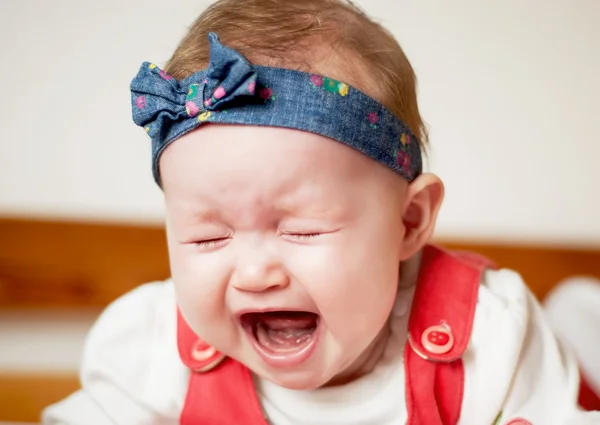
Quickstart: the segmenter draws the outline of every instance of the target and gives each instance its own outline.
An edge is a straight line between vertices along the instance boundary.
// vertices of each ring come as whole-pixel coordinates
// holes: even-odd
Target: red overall
[[[470,338],[478,296],[479,285],[484,269],[495,267],[489,260],[472,253],[451,253],[430,245],[424,251],[409,322],[408,339],[404,355],[408,425],[450,425],[459,422],[464,384],[464,370],[461,358],[467,347]],[[178,314],[178,349],[183,362],[192,370],[185,404],[180,419],[181,425],[269,425],[263,413],[250,371],[239,362],[229,359],[219,362],[222,357],[212,349],[205,358],[200,358],[193,353],[202,342],[189,327],[182,317]],[[600,401],[583,383],[580,401],[584,407],[590,409],[600,409]],[[514,424],[528,424],[526,420]]]

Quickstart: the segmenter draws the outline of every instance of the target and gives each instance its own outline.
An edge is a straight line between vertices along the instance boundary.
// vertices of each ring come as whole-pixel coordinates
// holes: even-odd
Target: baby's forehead
[[[194,185],[201,191],[209,191],[214,196],[219,196],[221,192],[237,190],[248,192],[254,187],[269,192],[293,192],[308,197],[312,191],[314,195],[343,190],[361,185],[367,178],[374,184],[397,187],[405,181],[395,173],[367,156],[340,142],[311,132],[287,128],[244,125],[232,125],[210,124],[190,132],[168,147],[162,156],[160,166],[162,171],[165,191],[174,185],[183,185],[190,188]]]
[[[165,162],[173,162],[182,167],[188,166],[204,172],[218,171],[231,172],[242,169],[267,170],[271,168],[283,169],[297,166],[308,172],[314,172],[320,170],[344,170],[351,174],[385,168],[369,157],[338,141],[312,132],[282,127],[273,127],[250,125],[209,124],[201,127],[183,136],[167,147],[161,158],[161,168]]]

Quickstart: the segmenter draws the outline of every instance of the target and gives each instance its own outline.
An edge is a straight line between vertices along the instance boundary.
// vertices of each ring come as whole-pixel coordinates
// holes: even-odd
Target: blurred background
[[[84,337],[100,310],[113,299],[142,282],[169,277],[162,228],[163,208],[161,194],[151,178],[149,139],[130,119],[129,83],[144,60],[163,66],[190,24],[211,1],[92,0],[1,0],[0,5],[0,199],[0,421],[36,421],[42,405],[58,400],[77,388],[77,374]],[[600,274],[600,141],[597,135],[600,113],[600,3],[596,0],[553,0],[456,1],[356,0],[369,14],[384,24],[397,38],[417,71],[421,111],[430,128],[431,145],[428,168],[442,177],[448,189],[435,239],[451,247],[475,249],[521,272],[541,299],[557,281],[571,274]]]

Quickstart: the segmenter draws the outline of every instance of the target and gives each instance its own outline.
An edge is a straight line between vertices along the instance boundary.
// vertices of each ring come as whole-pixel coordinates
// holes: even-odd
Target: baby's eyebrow
[[[346,209],[340,206],[332,200],[319,200],[317,201],[313,200],[306,202],[282,202],[275,205],[276,209],[287,215],[298,217],[323,218],[333,218],[342,216],[347,214]]]
[[[223,218],[222,214],[218,211],[214,209],[205,209],[189,208],[191,209],[181,211],[177,214],[179,218],[176,220],[183,224],[188,225],[195,225],[203,223],[211,223],[222,222]]]
[[[216,210],[212,209],[201,209],[193,213],[193,220],[196,222],[211,222],[222,221],[222,214]]]

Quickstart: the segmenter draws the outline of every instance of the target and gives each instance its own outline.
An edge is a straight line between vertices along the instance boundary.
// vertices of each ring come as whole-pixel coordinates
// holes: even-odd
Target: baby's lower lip
[[[260,324],[255,321],[242,319],[242,325],[247,336],[252,346],[259,355],[269,366],[279,368],[286,368],[298,366],[307,361],[311,356],[315,350],[320,338],[321,326],[319,317],[315,315],[315,325],[313,330],[306,332],[294,342],[280,346],[277,344],[270,344],[275,346],[270,347],[266,344],[268,331],[263,328],[259,329]]]

